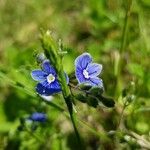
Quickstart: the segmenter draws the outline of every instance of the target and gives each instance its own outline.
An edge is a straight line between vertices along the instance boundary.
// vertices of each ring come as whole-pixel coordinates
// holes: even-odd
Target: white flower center
[[[55,81],[55,76],[54,76],[51,74],[50,73],[47,77],[48,84],[49,83],[51,83]]]
[[[83,71],[84,78],[85,77],[87,79],[89,79],[89,74],[85,68]]]

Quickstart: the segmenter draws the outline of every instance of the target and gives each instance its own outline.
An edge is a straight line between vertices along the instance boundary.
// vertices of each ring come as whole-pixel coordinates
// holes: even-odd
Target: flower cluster
[[[94,63],[93,64],[91,55],[88,53],[83,53],[83,54],[77,57],[75,61],[75,75],[79,84],[87,84],[91,86],[94,86],[103,87],[103,85],[102,80],[97,76],[101,73],[102,69],[102,65],[100,64]],[[41,69],[33,70],[31,74],[31,75],[34,80],[39,82],[36,87],[36,90],[38,94],[46,96],[52,95],[55,93],[61,92],[61,86],[60,86],[56,72],[53,66],[51,66],[50,62],[47,60],[43,60]],[[66,76],[67,85],[69,83],[69,79],[67,75],[64,73]]]

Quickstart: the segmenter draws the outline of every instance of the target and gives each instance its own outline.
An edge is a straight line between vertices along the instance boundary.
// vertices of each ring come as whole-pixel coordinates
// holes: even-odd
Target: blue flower
[[[83,53],[83,54],[77,57],[75,61],[75,68],[76,66],[75,73],[76,77],[80,85],[82,83],[88,84],[92,86],[98,86],[103,87],[103,84],[102,79],[101,79],[97,76],[101,73],[102,69],[102,65],[100,64],[94,63],[92,62],[92,58],[90,54],[88,53]]]
[[[36,89],[37,93],[38,93],[42,95],[48,96],[61,91],[61,87],[58,81],[57,76],[55,69],[51,66],[48,60],[45,60],[42,64],[42,70],[38,69],[39,70],[33,70],[31,73],[31,75],[34,80],[39,82],[36,87]],[[67,75],[65,73],[67,82],[68,84],[69,80],[69,79]]]
[[[47,115],[43,113],[36,112],[32,114],[28,119],[33,121],[40,122],[45,122],[47,119]]]

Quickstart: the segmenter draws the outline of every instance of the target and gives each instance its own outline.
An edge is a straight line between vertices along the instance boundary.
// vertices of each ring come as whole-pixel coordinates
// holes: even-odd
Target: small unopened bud
[[[130,104],[135,98],[135,95],[131,94],[133,95],[129,95],[127,98],[127,100]]]
[[[43,54],[45,53],[41,53],[37,55],[36,58],[38,63],[42,63],[46,58],[47,57]]]

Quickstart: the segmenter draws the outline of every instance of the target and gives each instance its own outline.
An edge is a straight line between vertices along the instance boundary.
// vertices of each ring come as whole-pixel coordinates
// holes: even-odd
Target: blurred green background
[[[119,118],[123,105],[122,94],[122,90],[128,87],[132,81],[135,86],[134,92],[135,100],[124,110],[124,116],[121,123],[121,126],[133,132],[142,139],[146,140],[146,142],[150,141],[150,65],[149,67],[150,59],[150,0],[133,0],[128,21],[125,45],[122,52],[121,49],[123,29],[125,22],[125,15],[130,1],[120,0],[53,0],[45,1],[47,0],[0,0],[0,149],[16,150],[19,149],[23,150],[27,149],[31,150],[44,149],[60,150],[77,149],[76,145],[76,141],[70,121],[66,118],[64,114],[40,100],[36,97],[34,88],[36,84],[32,79],[30,75],[31,70],[39,67],[36,61],[35,54],[42,52],[42,48],[39,38],[40,28],[50,29],[56,38],[61,38],[68,53],[64,58],[64,68],[68,74],[74,72],[74,61],[77,56],[86,51],[90,53],[96,62],[103,64],[103,70],[101,76],[103,80],[106,94],[114,98],[116,102],[115,108],[111,109],[100,107],[96,109],[81,103],[77,103],[77,116],[89,125],[78,124],[78,128],[86,146],[84,148],[89,150],[104,149],[143,149],[136,139],[129,138],[126,134],[122,136],[118,135],[117,138],[111,137],[109,141],[105,140],[102,134],[116,129]],[[48,122],[43,125],[39,125],[38,129],[34,132],[20,131],[16,130],[19,124],[19,118],[24,117],[35,111],[42,111],[48,113]],[[65,108],[65,104],[61,96],[56,96],[52,102],[59,104]],[[42,143],[40,139],[45,140]]]

